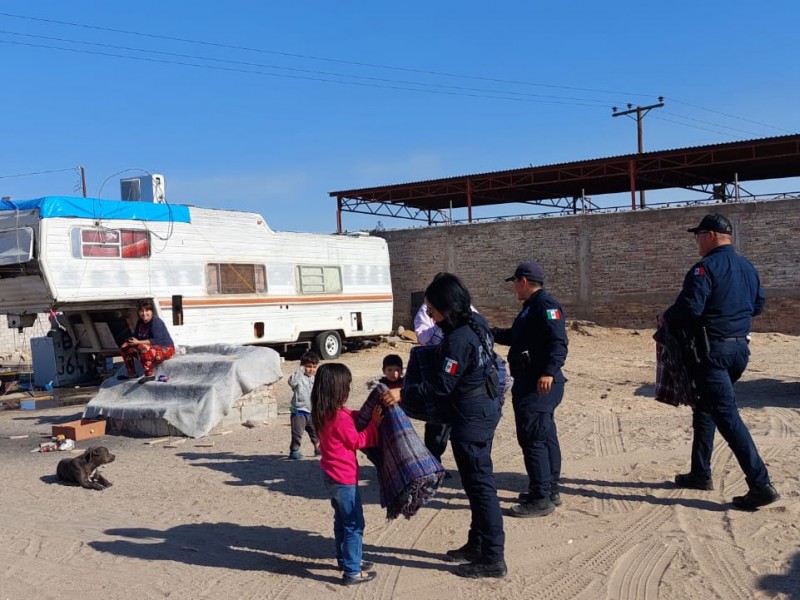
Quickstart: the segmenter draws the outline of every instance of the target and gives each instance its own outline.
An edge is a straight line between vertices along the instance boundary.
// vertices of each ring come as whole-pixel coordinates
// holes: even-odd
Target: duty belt
[[[748,338],[745,336],[737,336],[733,337],[713,337],[709,338],[713,341],[730,342],[738,342],[743,341],[747,342]]]

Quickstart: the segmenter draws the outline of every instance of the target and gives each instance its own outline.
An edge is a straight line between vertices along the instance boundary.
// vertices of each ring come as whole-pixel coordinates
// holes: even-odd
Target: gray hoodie
[[[299,410],[311,413],[311,392],[314,382],[314,376],[306,376],[303,368],[301,365],[296,371],[289,376],[288,383],[293,390],[293,394],[291,404],[293,411]]]

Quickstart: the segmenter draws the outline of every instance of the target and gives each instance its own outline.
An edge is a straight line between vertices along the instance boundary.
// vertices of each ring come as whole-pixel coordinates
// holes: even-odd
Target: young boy
[[[295,460],[303,458],[300,450],[303,432],[307,432],[314,446],[314,456],[320,456],[319,440],[311,419],[311,392],[314,382],[315,374],[320,361],[319,355],[312,351],[307,351],[301,356],[300,365],[296,371],[289,376],[288,383],[293,391],[291,403],[291,438],[289,459]]]
[[[403,360],[399,355],[393,354],[388,354],[383,360],[383,375],[378,382],[384,384],[390,389],[402,388],[403,382]]]

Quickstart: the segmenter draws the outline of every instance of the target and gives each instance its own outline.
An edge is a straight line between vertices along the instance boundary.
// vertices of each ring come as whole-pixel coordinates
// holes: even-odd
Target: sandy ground
[[[303,461],[288,461],[289,422],[287,413],[258,428],[233,427],[230,434],[208,438],[214,447],[198,447],[193,439],[175,448],[145,445],[142,439],[108,435],[100,440],[119,457],[103,471],[115,486],[101,493],[55,483],[55,466],[65,453],[29,453],[52,425],[79,416],[82,406],[32,412],[0,411],[0,499],[0,598],[19,599],[307,598],[426,599],[494,597],[511,599],[800,598],[800,544],[798,491],[800,423],[800,338],[775,334],[756,335],[750,367],[737,388],[740,406],[783,499],[753,514],[729,510],[730,497],[747,491],[742,472],[720,438],[713,458],[715,492],[677,490],[671,483],[674,474],[687,469],[691,438],[690,411],[661,405],[652,399],[655,364],[652,331],[610,330],[583,323],[571,324],[566,399],[556,414],[564,453],[563,506],[548,518],[505,520],[509,574],[504,580],[464,580],[455,576],[442,554],[464,543],[470,514],[457,474],[415,518],[386,521],[378,502],[374,470],[362,456],[362,489],[366,513],[365,555],[376,563],[377,580],[360,586],[341,587],[332,556],[332,511],[321,489],[318,465],[306,440]],[[527,483],[509,406],[497,432],[493,456],[501,503],[507,508]],[[402,342],[343,355],[342,360],[355,372],[353,406],[366,398],[365,382],[379,372],[382,356],[391,351],[406,356],[410,345]],[[280,407],[288,405],[288,385],[278,382]],[[297,361],[286,360],[284,376],[297,366]],[[455,471],[451,452],[446,452],[445,466]]]

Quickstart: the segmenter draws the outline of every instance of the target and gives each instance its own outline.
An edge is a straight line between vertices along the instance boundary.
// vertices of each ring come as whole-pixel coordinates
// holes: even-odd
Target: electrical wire
[[[467,74],[458,74],[449,72],[385,65],[360,61],[353,61],[273,50],[213,42],[202,40],[105,27],[65,21],[0,12],[0,16],[74,27],[143,37],[192,44],[266,54],[346,65],[455,78],[473,79],[490,82],[568,90],[629,96],[651,97],[653,94],[647,94],[548,84],[536,82],[511,80]]]
[[[500,93],[523,97],[550,99],[581,102],[590,102],[605,106],[609,103],[609,99],[597,100],[593,99],[530,93],[511,90],[496,90],[405,80],[401,80],[336,72],[297,68],[284,66],[227,59],[146,49],[129,46],[124,46],[48,36],[37,35],[0,30],[0,34],[12,35],[75,44],[79,44],[110,49],[145,53],[184,59],[207,61],[256,68],[270,69],[315,75],[346,78],[376,82],[444,89],[495,94]]]

